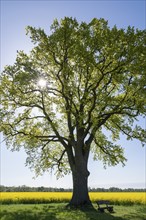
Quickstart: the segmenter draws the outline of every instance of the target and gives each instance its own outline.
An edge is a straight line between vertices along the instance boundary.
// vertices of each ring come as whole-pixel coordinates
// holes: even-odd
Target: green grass
[[[143,205],[125,206],[114,206],[114,210],[115,212],[111,214],[107,212],[103,213],[99,213],[95,204],[95,210],[74,210],[66,209],[65,207],[66,203],[57,203],[59,204],[51,203],[53,204],[25,205],[1,205],[0,220],[146,220],[146,209]]]

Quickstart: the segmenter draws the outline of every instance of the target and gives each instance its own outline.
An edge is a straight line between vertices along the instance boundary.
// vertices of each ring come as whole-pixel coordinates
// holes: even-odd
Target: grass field
[[[124,193],[126,192],[118,193],[90,193],[90,197],[92,202],[95,208],[91,210],[84,210],[86,209],[78,210],[71,210],[66,208],[67,204],[71,198],[72,193],[50,192],[43,193],[43,192],[24,192],[14,193],[10,192],[5,192],[0,194],[0,203],[1,205],[0,220],[146,220],[146,193]],[[100,200],[103,199],[108,199],[114,207],[114,213],[107,213],[109,212],[102,213],[97,212],[97,206],[95,202],[96,200]]]
[[[27,205],[16,204],[14,205],[1,205],[0,219],[3,220],[146,220],[146,208],[144,205],[122,206],[118,206],[114,205],[114,213],[111,214],[107,212],[103,213],[99,213],[97,210],[97,206],[95,204],[95,209],[93,210],[70,210],[65,208],[66,203],[49,203],[51,204]]]
[[[2,192],[0,195],[0,204],[42,204],[55,202],[60,203],[65,202],[69,202],[71,198],[72,193],[70,192],[15,192]],[[144,192],[128,192],[130,193],[123,192],[119,193],[113,192],[115,193],[105,192],[91,192],[90,195],[91,201],[94,202],[98,200],[110,200],[111,204],[122,205],[135,205],[142,204],[142,205],[146,204],[146,193]]]

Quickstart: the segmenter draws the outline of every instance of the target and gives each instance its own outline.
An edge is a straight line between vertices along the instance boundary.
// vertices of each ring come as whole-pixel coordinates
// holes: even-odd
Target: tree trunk
[[[88,159],[83,156],[83,154],[81,154],[78,152],[76,152],[75,161],[72,171],[73,185],[73,193],[72,198],[69,204],[71,206],[79,207],[87,205],[91,205],[91,203],[88,192],[88,177],[90,173],[89,172],[87,168],[87,165]]]
[[[92,207],[92,204],[89,197],[88,190],[88,178],[90,173],[89,172],[87,168],[89,155],[89,144],[88,147],[80,141],[80,137],[82,137],[81,133],[78,138],[78,141],[74,147],[74,148],[72,146],[68,147],[67,151],[68,157],[69,162],[72,173],[73,185],[73,192],[71,200],[68,205],[68,206],[73,207],[77,207],[79,208],[84,206],[88,206]]]
[[[73,193],[72,198],[69,204],[70,206],[81,207],[88,205],[91,205],[91,203],[88,192],[88,180],[89,172],[86,172],[86,174],[78,171],[72,173],[73,181]]]

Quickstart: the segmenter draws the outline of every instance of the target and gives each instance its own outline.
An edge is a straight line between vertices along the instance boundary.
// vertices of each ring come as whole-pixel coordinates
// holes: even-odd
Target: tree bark
[[[71,206],[78,207],[82,207],[87,205],[91,205],[91,203],[88,192],[88,177],[89,173],[88,171],[88,175],[86,175],[78,171],[76,171],[76,172],[72,174],[73,180],[73,193],[72,198],[69,204]]]
[[[90,173],[89,172],[87,168],[88,158],[83,155],[82,153],[77,150],[75,154],[74,161],[74,165],[71,170],[72,170],[73,186],[73,193],[72,198],[69,204],[71,206],[78,207],[82,207],[87,205],[91,205],[91,203],[88,192],[88,177]]]

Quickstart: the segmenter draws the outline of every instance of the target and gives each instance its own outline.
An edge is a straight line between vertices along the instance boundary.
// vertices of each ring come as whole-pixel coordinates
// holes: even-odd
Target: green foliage
[[[60,21],[55,20],[51,27],[51,34],[47,35],[44,30],[27,26],[27,32],[35,46],[28,55],[23,51],[18,51],[16,61],[13,66],[6,66],[1,75],[0,93],[1,97],[1,107],[0,118],[2,122],[0,128],[5,138],[7,145],[13,150],[18,150],[23,146],[28,156],[26,163],[35,170],[37,175],[57,165],[59,173],[68,173],[74,166],[77,153],[77,148],[81,148],[82,157],[88,158],[90,150],[95,154],[94,158],[103,160],[104,164],[115,165],[120,162],[124,164],[126,160],[123,154],[123,149],[116,143],[120,138],[121,133],[125,135],[131,140],[135,138],[139,140],[144,144],[146,140],[144,129],[139,126],[135,125],[135,121],[140,116],[146,117],[146,52],[145,48],[146,36],[146,31],[128,27],[127,30],[119,29],[115,26],[110,28],[107,21],[95,18],[89,23],[82,22],[78,23],[76,19],[66,17]],[[47,81],[46,86],[42,86],[38,83],[41,78]],[[106,136],[110,133],[110,137]]]

